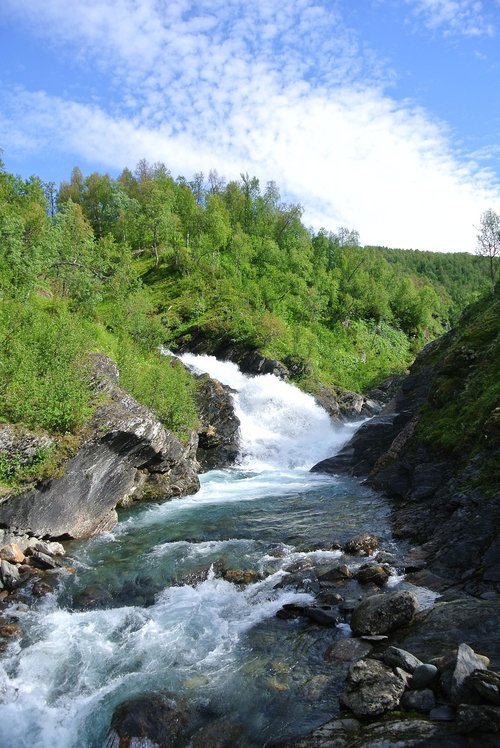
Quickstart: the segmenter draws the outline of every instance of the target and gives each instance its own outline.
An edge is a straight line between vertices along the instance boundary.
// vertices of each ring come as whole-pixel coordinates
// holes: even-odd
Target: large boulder
[[[380,715],[398,706],[405,689],[405,683],[391,668],[376,660],[366,659],[357,662],[350,666],[346,688],[341,697],[341,702],[351,710],[357,717],[372,717]]]
[[[187,738],[193,727],[193,716],[187,706],[185,700],[170,692],[143,694],[129,699],[118,706],[113,713],[110,731],[104,748],[136,748],[140,746],[151,748],[181,748],[187,744]]]
[[[411,622],[417,610],[417,602],[413,593],[406,591],[399,591],[392,593],[373,595],[363,600],[353,612],[351,622],[351,627],[355,635],[385,635]]]
[[[86,437],[76,455],[63,464],[63,476],[52,479],[21,495],[6,497],[0,505],[0,524],[20,533],[26,532],[41,537],[85,538],[110,529],[117,521],[116,507],[119,502],[141,498],[149,481],[157,482],[153,497],[164,499],[183,494],[196,492],[199,488],[199,480],[196,474],[197,464],[192,456],[193,444],[184,446],[173,434],[166,430],[154,414],[118,386],[118,373],[113,363],[104,356],[95,356],[95,387],[105,395],[105,401],[96,411]]]

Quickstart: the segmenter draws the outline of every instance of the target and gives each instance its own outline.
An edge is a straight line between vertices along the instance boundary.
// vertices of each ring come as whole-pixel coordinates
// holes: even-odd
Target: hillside
[[[498,288],[495,296],[486,297],[469,308],[452,331],[425,349],[417,358],[395,399],[382,414],[364,426],[338,456],[319,464],[314,470],[333,472],[341,470],[367,476],[370,484],[383,491],[393,499],[393,521],[396,535],[421,544],[421,553],[430,560],[433,570],[450,583],[473,594],[489,594],[500,585],[500,494],[498,490],[500,456],[500,294]]]
[[[86,177],[75,167],[68,183],[44,184],[36,176],[24,181],[0,168],[0,338],[4,344],[0,372],[0,418],[4,421],[58,435],[59,450],[66,455],[97,404],[87,361],[91,352],[103,352],[117,362],[123,388],[156,412],[167,427],[185,439],[197,422],[194,382],[183,368],[167,363],[158,352],[158,345],[188,348],[196,344],[211,353],[226,343],[282,361],[299,386],[314,392],[323,385],[359,391],[371,387],[390,374],[404,371],[424,344],[444,332],[465,303],[476,298],[484,286],[476,258],[463,255],[440,256],[360,247],[356,231],[312,232],[301,223],[301,206],[284,203],[272,181],[262,190],[257,179],[243,174],[240,181],[227,183],[212,171],[206,183],[201,173],[191,181],[172,177],[164,165],[141,162],[134,173],[125,169],[117,179],[95,173]],[[22,467],[0,464],[2,482],[15,482],[24,475]],[[59,456],[41,454],[35,476],[42,476],[58,462]]]

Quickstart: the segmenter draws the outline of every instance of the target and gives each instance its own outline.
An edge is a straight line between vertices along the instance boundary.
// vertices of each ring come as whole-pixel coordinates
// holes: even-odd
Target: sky
[[[65,0],[0,0],[0,143],[6,168],[25,177],[37,173],[45,182],[67,180],[75,164],[86,174],[96,171],[117,176],[124,167],[134,168],[140,159],[164,162],[174,177],[215,170],[229,181],[243,174],[277,182],[283,200],[304,206],[303,222],[314,230],[344,226],[359,231],[362,244],[440,251],[474,251],[480,216],[488,207],[500,212],[500,0],[287,0]]]

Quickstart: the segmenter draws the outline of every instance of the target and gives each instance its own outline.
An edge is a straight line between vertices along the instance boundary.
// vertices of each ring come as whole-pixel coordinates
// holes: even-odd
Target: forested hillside
[[[444,331],[468,301],[474,300],[487,288],[487,274],[479,259],[468,255],[445,255],[359,246],[357,232],[344,229],[314,233],[303,224],[301,206],[284,203],[274,182],[261,187],[258,180],[247,175],[227,183],[212,171],[207,180],[198,173],[190,183],[181,177],[174,179],[164,165],[141,162],[134,173],[126,168],[117,179],[95,173],[86,177],[75,167],[69,182],[44,184],[36,177],[24,180],[0,169],[0,338],[3,346],[0,367],[1,419],[62,433],[73,432],[83,425],[92,407],[86,353],[98,349],[114,357],[120,369],[122,385],[157,411],[168,427],[183,435],[196,421],[191,381],[181,368],[169,366],[156,350],[160,344],[175,346],[203,335],[208,351],[222,341],[233,341],[285,362],[301,385],[312,390],[320,382],[357,390],[367,388],[391,373],[404,370],[424,343]]]

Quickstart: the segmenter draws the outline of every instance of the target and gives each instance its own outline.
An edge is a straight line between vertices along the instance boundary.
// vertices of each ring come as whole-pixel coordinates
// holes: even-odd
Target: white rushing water
[[[287,660],[295,644],[267,638],[256,653],[246,640],[250,633],[269,621],[285,603],[312,601],[311,595],[278,586],[286,565],[309,557],[312,561],[335,559],[339,552],[302,548],[333,537],[335,520],[356,531],[351,505],[334,477],[310,474],[310,466],[334,453],[352,435],[353,426],[334,429],[325,411],[310,396],[270,374],[251,378],[242,374],[236,365],[207,356],[183,355],[182,361],[234,388],[235,409],[241,423],[241,456],[236,470],[213,471],[201,477],[201,492],[170,502],[136,508],[110,533],[78,546],[72,555],[77,574],[62,573],[62,593],[48,596],[30,608],[11,609],[25,633],[22,639],[12,642],[0,663],[0,746],[23,748],[96,748],[102,745],[113,709],[131,695],[161,689],[177,691],[204,703],[224,703],[224,709],[243,720],[261,743],[273,736],[282,692],[283,714],[278,721],[282,730],[290,710],[289,698],[297,681],[268,688],[269,649],[276,649],[275,661]],[[197,582],[188,576],[222,559],[229,565],[269,575],[243,589],[210,573]],[[107,609],[80,610],[74,602],[79,591],[91,585],[104,588],[112,600]],[[132,581],[140,591],[152,587],[149,603],[123,596],[122,585]],[[372,502],[360,488],[356,508],[361,523]],[[300,692],[293,710],[302,710],[304,699]],[[264,717],[268,702],[272,704],[268,716]]]
[[[252,377],[242,373],[236,364],[207,355],[184,354],[179,358],[187,365],[199,372],[206,373],[235,390],[234,397],[235,412],[240,421],[242,451],[239,462],[240,466],[256,470],[269,469],[310,469],[314,464],[336,452],[352,434],[354,426],[335,428],[325,410],[318,405],[312,396],[270,374]]]

